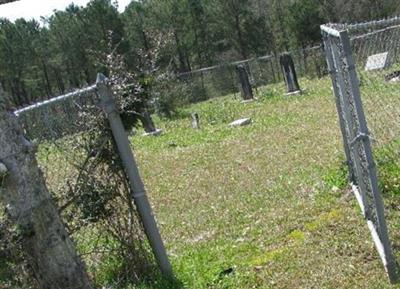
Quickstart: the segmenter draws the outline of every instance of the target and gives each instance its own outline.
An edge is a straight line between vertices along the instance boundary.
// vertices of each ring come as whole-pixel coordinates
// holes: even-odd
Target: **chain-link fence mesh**
[[[350,177],[355,186],[357,196],[366,219],[372,230],[373,238],[375,233],[377,237],[375,241],[391,280],[396,280],[397,271],[388,236],[382,203],[381,192],[399,193],[398,170],[400,166],[400,112],[399,105],[400,75],[398,53],[400,37],[400,26],[393,25],[393,21],[388,21],[386,25],[382,21],[378,27],[372,23],[368,24],[343,26],[332,25],[323,27],[326,50],[326,56],[329,63],[343,137],[346,154],[349,163]]]
[[[131,195],[132,194],[108,121],[100,106],[96,85],[86,89],[16,112],[29,138],[38,144],[37,160],[45,178],[49,190],[57,203],[64,222],[71,237],[75,242],[79,254],[86,263],[89,274],[97,285],[106,285],[111,279],[116,289],[124,284],[152,278],[157,270],[157,266],[146,237],[144,229]],[[10,246],[8,250],[16,250]]]
[[[279,62],[279,55],[269,55],[247,60],[234,62],[202,69],[189,72],[178,75],[176,81],[177,85],[182,85],[186,88],[187,96],[187,102],[195,102],[204,100],[229,94],[236,94],[240,92],[240,85],[236,70],[237,65],[244,65],[249,75],[253,88],[257,88],[269,84],[283,81],[282,71]],[[322,47],[316,46],[314,47],[289,51],[292,57],[295,65],[296,71],[299,77],[323,77],[326,73],[326,64]]]

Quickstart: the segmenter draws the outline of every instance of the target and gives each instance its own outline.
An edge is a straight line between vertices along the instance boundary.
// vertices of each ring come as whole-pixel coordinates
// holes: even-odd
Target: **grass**
[[[173,120],[156,120],[158,126],[166,132],[157,138],[136,136],[132,137],[135,154],[178,280],[184,288],[390,288],[388,281],[365,224],[353,197],[347,190],[345,169],[342,163],[342,145],[328,79],[310,81],[303,79],[302,84],[305,91],[302,96],[284,97],[282,84],[270,86],[257,91],[258,100],[253,103],[243,104],[232,96],[221,97],[187,107]],[[398,244],[399,211],[392,208],[397,199],[393,196],[388,213],[389,227],[396,247]],[[229,122],[242,117],[251,117],[254,123],[249,127],[231,128],[227,126]],[[188,115],[192,112],[199,112],[201,129],[192,131]],[[162,283],[149,288],[167,288]]]
[[[165,131],[160,137],[143,137],[140,133],[130,138],[138,164],[174,269],[176,281],[158,279],[151,283],[122,288],[110,285],[103,288],[128,289],[184,289],[271,288],[391,288],[355,199],[347,189],[346,168],[343,162],[342,143],[329,79],[314,80],[300,79],[304,94],[285,98],[283,84],[270,85],[257,91],[257,102],[241,104],[238,96],[229,95],[182,108],[173,120],[155,119],[157,126]],[[377,154],[386,204],[390,234],[399,260],[400,254],[400,215],[398,178],[400,178],[398,162],[388,157],[384,146]],[[99,283],[110,283],[120,262],[111,257],[98,264],[96,260],[88,263],[88,269],[96,273]],[[63,176],[60,168],[66,164],[55,161],[57,156],[40,151],[39,158],[42,165],[51,163],[47,171],[55,184],[62,183]],[[229,122],[244,117],[251,117],[253,122],[250,126],[235,128],[227,127]],[[192,130],[189,115],[196,111],[200,117],[200,130]],[[84,237],[78,244],[78,250],[87,251],[94,241]],[[367,95],[366,111],[370,112],[376,105],[373,94]],[[386,94],[388,88],[380,87],[378,96]],[[381,139],[378,127],[373,126],[373,131]],[[389,93],[394,97],[397,90],[394,86]],[[378,124],[380,119],[371,119],[372,124]]]

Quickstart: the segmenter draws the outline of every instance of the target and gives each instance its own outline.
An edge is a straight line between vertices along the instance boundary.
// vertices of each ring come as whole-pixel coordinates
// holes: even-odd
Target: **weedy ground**
[[[156,120],[157,125],[165,131],[160,137],[143,137],[138,135],[131,138],[135,154],[179,284],[169,285],[170,288],[321,288],[391,288],[355,199],[346,187],[346,172],[343,163],[342,143],[329,79],[311,80],[302,79],[303,95],[286,97],[282,83],[257,90],[257,102],[241,104],[238,96],[226,96],[193,105],[183,109],[174,120]],[[389,228],[397,257],[400,258],[400,222],[399,195],[391,193],[385,195]],[[235,128],[228,127],[229,121],[250,116],[254,122],[250,126]],[[200,130],[191,130],[189,115],[192,111],[200,115]],[[399,174],[398,167],[389,163],[385,179]],[[160,282],[147,288],[169,288],[166,283]]]

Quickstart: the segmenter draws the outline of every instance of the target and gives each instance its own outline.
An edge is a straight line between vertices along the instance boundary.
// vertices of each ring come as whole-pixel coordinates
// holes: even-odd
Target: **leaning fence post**
[[[367,137],[360,140],[363,144],[367,165],[369,172],[370,183],[376,208],[376,216],[379,228],[378,229],[378,234],[381,240],[383,248],[382,249],[382,253],[386,258],[387,264],[385,264],[389,278],[392,283],[398,282],[398,275],[396,262],[389,239],[387,227],[384,212],[384,206],[382,197],[379,190],[377,175],[375,164],[372,153],[370,137]],[[359,122],[359,135],[369,135],[369,134],[360,94],[359,82],[355,68],[355,63],[353,57],[349,35],[347,31],[340,31],[339,37],[343,47],[344,56],[344,61],[347,68],[350,92],[352,94],[354,101],[356,114]]]
[[[346,126],[347,143],[348,143],[353,166],[353,171],[355,179],[355,184],[359,186],[360,188],[362,203],[365,204],[367,203],[366,198],[366,194],[367,190],[365,182],[359,180],[362,173],[362,162],[358,156],[357,148],[350,143],[356,138],[357,134],[355,130],[357,123],[352,113],[351,109],[352,105],[350,100],[351,96],[348,90],[348,80],[346,79],[345,70],[342,63],[342,53],[339,48],[337,45],[330,45],[333,57],[333,61],[336,72],[339,95],[338,95]],[[368,216],[371,214],[369,206],[365,206],[364,216]],[[337,37],[335,41],[340,41]],[[333,43],[331,38],[331,44]]]
[[[143,182],[142,181],[130,145],[129,140],[118,112],[116,106],[111,90],[106,84],[106,78],[103,74],[98,74],[96,83],[102,107],[107,115],[114,139],[125,170],[136,206],[146,234],[161,272],[166,276],[171,277],[172,275],[172,269],[167,256],[166,251],[155,221],[150,204],[147,197]]]
[[[329,72],[331,77],[336,107],[337,109],[340,128],[342,135],[343,145],[345,153],[346,161],[349,173],[349,181],[354,183],[355,181],[353,166],[349,147],[348,138],[346,131],[346,127],[342,109],[340,101],[340,90],[339,92],[336,76],[337,73],[333,59],[333,53],[331,49],[331,45],[329,37],[323,32],[323,39],[325,50],[326,59]]]

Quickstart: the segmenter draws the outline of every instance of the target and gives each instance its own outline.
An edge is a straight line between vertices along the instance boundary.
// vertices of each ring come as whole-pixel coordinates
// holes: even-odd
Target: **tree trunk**
[[[182,48],[180,39],[176,31],[174,31],[174,35],[176,47],[178,55],[178,58],[180,65],[179,69],[180,73],[183,73],[191,70],[189,68],[187,65],[187,58]]]
[[[50,81],[47,67],[45,62],[42,58],[41,62],[44,76],[46,82],[47,98],[49,98],[53,95],[52,88]]]
[[[79,258],[62,222],[51,196],[46,187],[44,178],[36,163],[34,145],[25,138],[16,118],[12,113],[6,112],[0,108],[0,164],[3,164],[8,171],[6,175],[0,176],[0,199],[7,208],[7,214],[17,227],[22,241],[22,246],[35,277],[41,289],[62,289],[66,288],[83,289],[92,289],[83,264]]]
[[[238,38],[238,40],[240,48],[240,52],[243,59],[247,59],[247,52],[246,45],[244,41],[240,24],[240,17],[237,13],[235,16],[235,26]]]
[[[60,94],[64,94],[65,92],[65,85],[63,81],[61,74],[57,68],[53,67],[54,76],[55,76],[57,82],[58,90]]]

